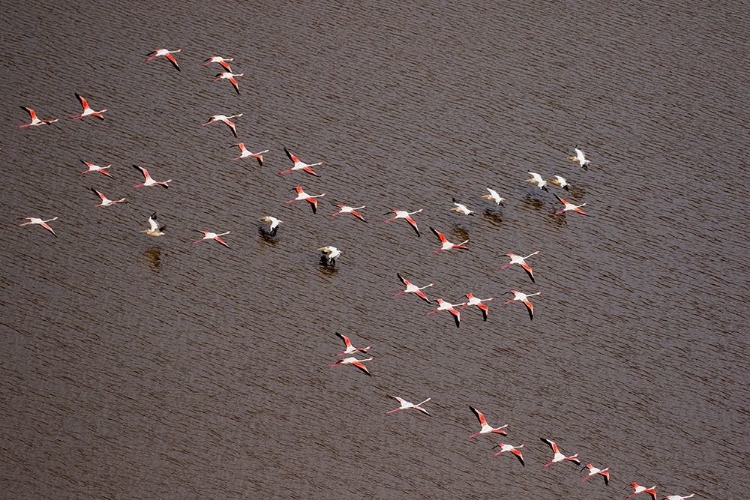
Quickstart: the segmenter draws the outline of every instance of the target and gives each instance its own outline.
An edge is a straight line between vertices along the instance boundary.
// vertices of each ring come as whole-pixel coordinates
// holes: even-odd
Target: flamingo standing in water
[[[473,407],[469,406],[470,410],[475,414],[481,426],[481,430],[469,436],[470,439],[478,436],[482,434],[489,434],[494,433],[496,434],[507,435],[507,433],[504,429],[508,427],[509,423],[497,428],[494,428],[488,424],[482,412],[479,411]]]
[[[588,170],[588,166],[590,162],[585,156],[584,152],[580,149],[578,145],[574,146],[575,156],[569,156],[568,159],[570,161],[579,163],[579,164],[584,170]]]
[[[87,116],[94,116],[104,121],[104,114],[108,109],[103,109],[99,111],[94,111],[89,105],[86,99],[76,92],[75,94],[81,105],[84,111],[80,114],[76,115],[70,118],[77,120],[83,118]]]
[[[334,204],[339,208],[339,212],[336,212],[330,215],[337,216],[348,213],[351,214],[358,219],[364,222],[367,222],[361,214],[356,210],[360,210],[366,208],[366,206],[352,207],[347,205],[341,204]]]
[[[243,116],[243,113],[236,114],[227,116],[222,114],[212,115],[207,122],[202,125],[206,126],[217,121],[220,121],[226,124],[231,130],[235,138],[237,137],[237,132],[235,123],[230,119],[237,118]]]
[[[493,298],[491,297],[487,299],[480,299],[476,297],[471,293],[467,293],[465,296],[469,299],[466,303],[462,308],[463,309],[467,308],[475,304],[482,312],[483,316],[483,320],[486,321],[488,317],[488,311],[489,309],[487,305],[482,303],[493,300]]]
[[[227,231],[222,233],[216,233],[204,230],[196,230],[195,231],[204,234],[203,238],[200,239],[193,242],[194,245],[204,241],[210,240],[214,240],[218,243],[226,247],[226,248],[230,248],[229,246],[222,237],[231,233],[231,231]]]
[[[104,207],[119,203],[124,203],[127,201],[125,197],[118,200],[110,200],[101,192],[92,187],[91,190],[101,199],[101,203],[94,206],[100,207]]]
[[[429,416],[431,416],[426,409],[422,407],[423,404],[431,400],[431,398],[427,398],[427,399],[417,404],[412,403],[407,401],[400,397],[388,396],[397,400],[401,405],[400,407],[386,412],[386,414],[390,414],[404,410],[410,409],[414,409],[419,411]]]
[[[334,333],[340,338],[341,338],[345,345],[346,349],[341,352],[336,354],[336,356],[342,356],[350,354],[360,353],[365,354],[372,346],[368,346],[363,348],[357,348],[353,346],[349,338],[350,337],[345,336],[338,332]]]
[[[605,485],[608,485],[610,480],[609,468],[601,469],[594,467],[592,463],[588,463],[587,465],[580,470],[584,470],[588,468],[589,472],[581,481],[584,482],[589,480],[593,476],[598,474],[604,476]]]
[[[203,62],[203,66],[207,66],[213,63],[217,63],[221,65],[225,70],[231,72],[231,68],[228,62],[234,61],[234,58],[226,58],[219,56],[211,56]]]
[[[535,282],[532,268],[525,260],[532,256],[536,255],[540,253],[538,250],[526,256],[522,256],[512,253],[504,254],[512,260],[508,263],[500,266],[499,270],[504,270],[514,264],[520,265],[527,273],[533,282]]]
[[[46,224],[59,218],[57,217],[45,220],[40,219],[42,218],[30,217],[23,218],[29,222],[21,223],[20,226],[33,225],[39,225],[51,233],[56,237],[58,236],[50,225]]]
[[[514,298],[507,301],[502,305],[507,305],[515,301],[521,301],[526,307],[528,311],[531,320],[533,320],[534,305],[530,302],[529,297],[535,296],[541,294],[541,292],[537,292],[533,294],[527,294],[513,290],[512,290],[509,292],[514,294]]]
[[[155,186],[161,186],[165,188],[169,187],[168,183],[172,182],[172,178],[166,181],[157,181],[153,180],[149,173],[147,169],[144,168],[137,165],[133,165],[133,167],[140,171],[144,177],[144,182],[140,184],[134,185],[133,188],[137,188]]]
[[[98,172],[108,177],[112,178],[111,174],[106,170],[111,168],[111,164],[103,167],[100,166],[82,159],[80,161],[88,167],[87,170],[80,172],[81,175],[92,172]]]
[[[555,212],[556,215],[560,215],[564,214],[569,211],[574,211],[580,214],[588,216],[586,212],[582,210],[581,206],[582,207],[586,205],[586,202],[581,205],[575,205],[571,203],[567,200],[555,194],[556,198],[562,203],[564,204],[564,207],[560,209]]]
[[[564,461],[571,461],[576,464],[580,466],[581,464],[577,458],[578,454],[570,456],[566,456],[560,452],[558,447],[554,441],[549,440],[545,438],[539,438],[544,442],[548,444],[552,449],[554,453],[554,456],[552,460],[546,463],[543,467],[548,467],[556,463]]]
[[[171,51],[167,49],[155,49],[147,55],[146,62],[151,61],[158,57],[162,56],[169,60],[172,65],[179,71],[181,71],[176,59],[172,54],[179,53],[182,49],[173,50]]]
[[[458,244],[455,244],[447,240],[443,233],[438,231],[431,227],[430,226],[431,231],[438,237],[441,242],[442,246],[438,249],[432,252],[435,253],[442,252],[442,251],[454,249],[469,249],[465,245],[469,241],[468,239]]]
[[[359,369],[365,373],[369,376],[372,375],[364,364],[364,362],[369,361],[373,359],[372,357],[363,359],[358,359],[354,357],[348,357],[329,365],[330,367],[339,366],[352,365]]]
[[[304,200],[311,204],[312,210],[315,215],[317,213],[318,201],[317,199],[326,195],[326,192],[319,195],[310,195],[305,192],[301,186],[297,186],[293,189],[298,193],[296,198],[285,201],[286,204],[301,200]]]
[[[323,164],[323,162],[319,162],[311,164],[307,164],[303,162],[294,154],[285,147],[284,146],[284,150],[289,159],[293,162],[293,166],[287,169],[278,172],[278,175],[282,176],[293,171],[298,170],[302,170],[307,173],[315,176],[320,177],[311,167],[318,166]]]
[[[224,71],[214,77],[214,81],[217,81],[225,79],[229,81],[233,86],[237,94],[240,94],[239,86],[236,78],[244,76],[244,73],[235,74],[230,71]]]
[[[264,162],[263,154],[269,152],[269,150],[265,150],[255,153],[251,152],[246,148],[244,143],[239,143],[234,145],[239,148],[241,154],[237,157],[232,160],[239,160],[244,158],[251,157],[255,158],[260,166],[262,167]]]
[[[524,459],[520,449],[526,445],[522,444],[517,446],[512,445],[503,443],[500,443],[494,447],[500,447],[501,449],[492,456],[496,457],[500,455],[505,452],[510,452],[516,456],[519,460],[523,467],[525,464]]]
[[[630,498],[636,495],[641,493],[645,493],[649,494],[652,498],[652,500],[658,500],[656,490],[656,485],[649,488],[639,485],[635,482],[630,482],[630,486],[635,490],[625,498]]]
[[[436,313],[440,311],[449,311],[454,318],[457,327],[461,326],[460,325],[460,312],[456,308],[464,305],[467,303],[452,304],[440,298],[436,300],[439,306],[439,307],[431,311],[426,313],[425,315],[430,315]]]
[[[418,287],[408,280],[404,278],[398,273],[397,274],[398,277],[406,287],[406,289],[396,293],[394,297],[404,294],[413,293],[428,303],[430,303],[430,300],[422,290],[429,287],[433,287],[433,283],[431,283],[422,287]]]
[[[35,126],[45,125],[49,125],[59,121],[59,119],[39,119],[33,109],[24,106],[20,106],[30,115],[31,122],[20,125],[18,127],[22,129]]]
[[[384,221],[387,223],[389,223],[397,219],[405,219],[414,229],[418,236],[421,236],[417,224],[411,216],[418,213],[422,213],[423,209],[420,209],[414,212],[409,212],[402,210],[395,209],[385,214],[387,215],[392,213],[396,215]]]

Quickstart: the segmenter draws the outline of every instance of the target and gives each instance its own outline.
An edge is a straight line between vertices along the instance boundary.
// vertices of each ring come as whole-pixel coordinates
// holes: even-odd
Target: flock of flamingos
[[[425,314],[449,311],[458,328],[461,320],[461,310],[476,305],[487,321],[489,309],[487,303],[494,298],[481,299],[468,292],[464,303],[452,304],[440,298],[436,300],[438,307]],[[352,365],[371,377],[370,372],[364,363],[373,359],[372,357],[360,359],[354,355],[366,353],[371,347],[358,348],[354,346],[348,337],[337,332],[346,349],[336,355],[342,358],[329,366]],[[233,73],[230,64],[234,59],[212,56],[203,62],[204,66],[219,64],[223,70],[215,76],[214,81],[228,80],[236,92],[240,93],[238,79],[244,73]],[[468,437],[473,439],[483,435],[507,435],[508,424],[498,427],[489,425],[483,413],[470,405],[470,408],[480,423],[481,429]],[[538,173],[530,172],[528,181],[547,193],[550,185],[569,191],[569,182],[559,174],[547,181]],[[283,175],[298,171],[319,177],[314,168],[323,162],[307,164],[295,154],[283,148],[293,166],[277,173]],[[564,455],[554,441],[542,437],[541,440],[551,448],[554,456],[543,467],[566,461],[581,465],[578,454]],[[432,303],[423,290],[434,285],[419,286],[397,273],[405,288],[394,296],[413,294],[428,303]],[[536,251],[524,256],[511,253],[506,254],[510,260],[501,269],[517,264],[524,269],[531,281],[535,282],[533,270],[526,260],[540,252]],[[385,223],[403,219],[421,236],[418,224],[412,216],[421,213],[422,209],[410,212],[398,208],[387,213],[392,215]],[[81,113],[71,117],[74,121],[92,116],[104,121],[106,109],[95,111],[89,104],[86,98],[76,93],[82,109]],[[452,244],[441,231],[429,227],[441,243],[434,253],[452,250],[466,250],[468,240]],[[132,165],[144,178],[143,182],[132,187],[137,188],[159,186],[167,189],[172,180],[156,181],[148,170],[138,165]],[[318,200],[326,193],[310,195],[300,186],[296,186],[296,197],[285,202],[307,201],[313,212],[317,214]],[[342,251],[333,246],[325,246],[318,249],[321,253],[321,266],[334,267]],[[385,413],[389,414],[412,409],[430,416],[424,406],[431,398],[416,404],[395,396],[400,406]],[[531,320],[534,316],[534,307],[529,298],[542,293],[528,294],[511,289],[513,296],[505,305],[518,301],[525,305]],[[179,72],[180,68],[175,55],[182,50],[157,49],[148,54],[147,62],[164,56]],[[56,124],[60,119],[40,119],[33,108],[21,106],[30,116],[31,121],[18,126],[24,128]],[[496,445],[499,450],[493,456],[498,456],[508,452],[514,455],[523,467],[525,462],[521,449],[526,445],[513,445],[501,442]],[[253,158],[262,168],[267,150],[256,152],[249,151],[244,143],[237,143],[240,153],[234,160]],[[588,462],[581,470],[589,470],[580,480],[585,481],[597,475],[601,475],[606,486],[610,481],[609,468],[599,468]],[[234,137],[238,137],[234,120],[243,114],[228,115],[216,114],[202,125],[220,122],[229,127]],[[158,222],[156,212],[148,218],[149,227],[141,231],[152,238],[165,235],[166,227]],[[562,207],[554,212],[563,216],[570,212],[589,215],[581,208],[587,204],[576,205],[555,193]],[[39,225],[57,238],[56,232],[49,224],[58,218],[27,217],[21,226]],[[220,233],[204,230],[197,230],[204,236],[192,243],[213,240],[224,246],[230,247],[224,238],[230,231]],[[336,203],[339,211],[330,215],[350,214],[363,222],[367,222],[360,211],[366,206],[355,207]],[[626,498],[642,493],[650,495],[653,500],[657,500],[656,486],[646,487],[631,481],[628,486],[634,490]],[[270,238],[276,235],[282,221],[274,216],[264,216],[259,220],[268,224],[266,233]],[[590,162],[577,145],[569,159],[587,171]],[[126,202],[126,198],[110,199],[101,191],[91,187],[100,200],[98,207],[105,207]],[[81,174],[97,172],[109,177],[111,165],[101,166],[81,159],[87,168]],[[452,211],[464,216],[473,216],[475,212],[454,198]],[[493,189],[487,188],[488,194],[481,197],[498,206],[505,200]],[[683,500],[693,497],[694,493],[686,496],[668,495],[665,500]]]

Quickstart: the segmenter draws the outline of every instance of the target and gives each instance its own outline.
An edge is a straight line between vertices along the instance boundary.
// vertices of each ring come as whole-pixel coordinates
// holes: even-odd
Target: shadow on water
[[[145,251],[144,251],[143,255],[151,270],[155,272],[159,272],[161,267],[161,257],[162,249],[159,247],[152,247]]]
[[[501,211],[494,209],[486,208],[483,214],[483,218],[495,226],[500,227],[503,222],[503,215]]]
[[[272,233],[266,230],[262,227],[258,227],[258,232],[261,237],[263,241],[274,246],[278,244],[278,240],[275,236],[275,232],[273,236]]]

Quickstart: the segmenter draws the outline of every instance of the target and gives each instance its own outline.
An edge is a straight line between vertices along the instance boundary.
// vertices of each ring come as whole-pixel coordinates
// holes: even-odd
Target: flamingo
[[[252,157],[256,159],[260,167],[262,167],[264,162],[263,154],[269,152],[269,150],[265,150],[255,153],[248,150],[243,142],[233,145],[239,148],[241,155],[232,160],[239,160],[248,157]]]
[[[335,332],[336,335],[343,340],[346,348],[345,350],[341,352],[336,354],[336,356],[342,356],[359,352],[363,354],[367,352],[372,346],[368,346],[363,348],[357,348],[353,346],[349,338],[350,337],[345,336],[338,332]]]
[[[125,197],[118,200],[110,200],[101,192],[92,187],[91,189],[94,193],[98,195],[101,200],[101,203],[94,206],[100,207],[104,207],[112,205],[118,203],[123,203],[127,201]]]
[[[453,316],[457,327],[461,326],[460,325],[460,312],[456,308],[464,305],[467,303],[452,304],[440,298],[436,300],[439,306],[439,307],[431,311],[426,313],[425,315],[430,315],[443,310],[449,311]]]
[[[524,459],[522,454],[519,450],[525,446],[524,443],[518,446],[514,446],[509,444],[500,443],[494,447],[501,447],[500,451],[495,453],[492,457],[496,457],[505,452],[510,452],[516,456],[519,460],[523,467],[525,464]]]
[[[146,233],[148,236],[157,237],[165,235],[166,225],[160,226],[157,221],[157,215],[155,211],[148,219],[149,224],[149,228],[139,231],[142,233]]]
[[[430,226],[430,230],[438,237],[442,244],[441,248],[438,249],[432,252],[437,253],[447,250],[456,249],[469,249],[464,245],[469,241],[468,239],[458,244],[455,244],[447,240],[443,233],[440,232],[431,227]]]
[[[533,313],[534,307],[532,303],[530,302],[529,297],[535,296],[541,294],[541,292],[537,292],[533,294],[527,294],[514,290],[509,291],[514,294],[514,298],[507,301],[502,305],[507,305],[515,301],[521,301],[526,307],[528,311],[531,320],[533,320]]]
[[[81,104],[83,111],[81,114],[75,115],[70,118],[77,120],[85,117],[91,115],[96,117],[104,121],[104,114],[108,109],[103,109],[99,111],[95,111],[91,109],[86,99],[76,92],[75,95]]]
[[[230,71],[224,71],[214,77],[214,81],[217,81],[225,79],[229,81],[233,86],[237,94],[240,94],[239,86],[236,78],[244,76],[244,73],[235,74]]]
[[[317,198],[323,197],[327,193],[323,193],[319,195],[310,195],[305,192],[301,186],[297,186],[293,189],[298,193],[296,198],[285,201],[285,203],[292,203],[296,201],[304,200],[311,204],[312,210],[315,215],[317,212],[318,201]]]
[[[487,434],[494,433],[503,435],[507,437],[507,433],[504,429],[508,427],[509,423],[497,428],[494,428],[488,424],[483,414],[483,413],[471,406],[468,406],[471,410],[476,416],[481,426],[481,430],[469,436],[470,439],[478,436],[482,434]]]
[[[601,469],[594,467],[592,463],[588,463],[588,464],[580,470],[590,469],[589,470],[588,474],[580,481],[584,482],[589,480],[593,476],[597,474],[604,476],[605,485],[608,485],[610,480],[609,468]]]
[[[183,49],[179,49],[171,51],[167,49],[155,49],[147,55],[146,62],[151,61],[158,57],[162,56],[166,57],[175,68],[180,72],[180,68],[175,57],[171,54],[179,53]]]
[[[645,493],[649,494],[652,498],[652,500],[657,500],[656,485],[649,488],[639,485],[635,482],[630,482],[630,486],[635,490],[625,498],[630,498],[636,495],[641,493]]]
[[[471,293],[467,293],[465,296],[469,299],[465,305],[461,308],[463,309],[467,308],[475,304],[482,312],[484,321],[486,321],[488,316],[488,311],[489,309],[487,305],[483,304],[483,302],[490,301],[494,299],[491,297],[487,299],[480,299],[476,297]]]
[[[42,218],[30,217],[23,218],[28,221],[19,225],[21,226],[30,225],[39,225],[51,233],[56,237],[58,236],[50,225],[46,224],[59,218],[57,217],[45,220],[40,219]]]
[[[111,168],[111,164],[103,167],[97,165],[82,159],[80,161],[85,164],[88,168],[87,170],[80,172],[81,175],[92,172],[99,172],[104,175],[108,177],[112,178],[111,174],[106,170]]]
[[[259,220],[264,222],[269,223],[269,227],[268,231],[271,236],[275,236],[277,232],[279,225],[284,222],[272,216],[265,216],[259,219]]]
[[[570,184],[569,186],[569,184],[565,178],[559,175],[554,175],[555,178],[549,181],[548,182],[553,185],[557,186],[567,191],[569,191]]]
[[[217,121],[220,121],[224,123],[231,129],[233,134],[236,139],[237,135],[236,124],[230,119],[237,118],[244,115],[241,113],[228,116],[222,114],[212,115],[207,122],[202,125],[206,126]]]
[[[34,126],[47,125],[54,123],[59,121],[59,119],[39,119],[33,109],[21,105],[21,109],[23,109],[30,115],[31,121],[30,123],[26,123],[18,126],[22,129]]]
[[[498,192],[490,188],[487,188],[487,191],[490,193],[481,197],[484,199],[495,201],[496,205],[502,205],[506,198],[502,198],[498,193]]]
[[[372,375],[364,364],[364,362],[369,361],[375,358],[370,357],[361,360],[354,357],[348,357],[338,361],[328,366],[332,367],[339,366],[352,365],[359,369],[365,373],[369,376]]]
[[[558,447],[555,442],[542,437],[541,440],[549,445],[552,449],[554,453],[554,457],[551,461],[546,463],[543,467],[548,467],[558,462],[565,461],[571,461],[576,464],[580,466],[581,464],[577,458],[578,454],[570,456],[566,456],[560,452]]]
[[[389,219],[385,220],[386,224],[397,219],[405,219],[414,229],[418,236],[421,236],[417,224],[411,216],[418,213],[420,213],[424,210],[420,208],[420,209],[414,212],[409,212],[402,210],[395,209],[385,214],[386,215],[391,213],[396,214]]]
[[[335,268],[336,259],[341,255],[342,251],[338,249],[334,246],[325,246],[317,249],[324,255],[321,255],[321,264],[327,267],[329,266]]]
[[[512,253],[504,254],[512,260],[508,263],[500,266],[499,270],[504,270],[514,264],[520,265],[527,273],[533,282],[535,282],[532,268],[525,260],[532,256],[536,255],[540,253],[538,250],[526,256],[522,256]]]
[[[144,177],[144,183],[138,184],[133,186],[133,188],[137,188],[154,186],[158,185],[167,188],[169,187],[168,183],[172,182],[172,178],[166,181],[156,181],[152,179],[147,169],[144,168],[137,165],[133,165],[133,167],[140,171]]]
[[[579,164],[584,170],[588,170],[588,166],[590,162],[585,156],[584,152],[580,149],[578,145],[574,146],[575,156],[569,156],[568,159],[570,161],[579,163]]]
[[[475,215],[475,212],[467,208],[466,205],[459,202],[454,198],[452,198],[453,203],[454,207],[453,206],[450,210],[463,215]]]
[[[226,247],[226,248],[230,248],[229,246],[222,237],[231,233],[231,231],[227,231],[222,233],[216,233],[204,230],[196,230],[194,231],[204,234],[203,238],[200,239],[193,242],[193,245],[197,244],[203,241],[210,240],[214,240],[218,243]]]
[[[360,210],[366,208],[366,206],[354,207],[342,204],[334,204],[341,210],[330,215],[337,216],[343,214],[349,213],[363,222],[367,222],[361,214],[356,210]]]
[[[564,207],[560,209],[555,212],[556,215],[561,215],[569,211],[574,211],[580,214],[588,216],[588,214],[580,208],[586,205],[586,202],[581,205],[575,205],[571,203],[567,200],[555,194],[556,198],[562,203],[564,204]]]
[[[663,500],[684,500],[690,498],[691,498],[696,494],[692,493],[691,494],[687,496],[673,495],[669,495]]]
[[[531,178],[525,181],[531,183],[535,184],[543,190],[548,192],[549,190],[547,187],[547,181],[543,179],[541,175],[537,173],[529,171],[529,175],[531,175]]]
[[[284,146],[284,150],[286,154],[293,163],[293,166],[287,169],[278,172],[278,175],[281,176],[296,170],[302,170],[307,173],[315,176],[320,177],[311,167],[316,166],[322,165],[324,162],[319,162],[311,164],[307,164],[299,159],[296,155],[292,153]]]
[[[406,287],[406,289],[396,293],[394,297],[404,294],[409,293],[413,293],[428,303],[430,303],[429,299],[424,292],[420,291],[426,288],[433,286],[433,283],[431,283],[422,287],[418,287],[412,283],[408,280],[404,278],[398,273],[397,274],[398,277]]]
[[[206,66],[210,65],[212,63],[217,63],[221,65],[225,70],[231,72],[231,66],[227,63],[234,60],[234,58],[226,58],[219,56],[211,56],[203,62],[203,65]]]
[[[414,409],[419,411],[429,416],[432,416],[421,406],[425,403],[431,400],[431,398],[427,398],[427,399],[417,404],[414,404],[403,399],[399,397],[388,396],[395,399],[400,402],[401,407],[386,412],[386,414],[391,414],[400,411],[410,409]]]

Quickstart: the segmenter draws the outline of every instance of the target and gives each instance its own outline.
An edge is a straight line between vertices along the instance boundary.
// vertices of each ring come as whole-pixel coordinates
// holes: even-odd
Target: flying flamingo
[[[485,199],[494,201],[497,205],[502,205],[506,198],[502,198],[498,193],[498,192],[490,188],[486,188],[489,193],[488,195],[483,195],[482,198]]]
[[[476,297],[471,293],[467,293],[466,296],[469,299],[466,303],[462,308],[463,309],[467,308],[475,304],[482,312],[484,321],[486,321],[488,316],[488,311],[489,309],[487,305],[483,304],[483,302],[490,301],[494,299],[491,297],[487,299],[480,299]]]
[[[21,129],[30,127],[35,126],[44,125],[48,125],[59,121],[59,119],[39,119],[33,109],[23,106],[20,107],[23,109],[30,115],[31,121],[30,123],[26,123],[19,126]]]
[[[514,264],[520,265],[527,273],[533,282],[535,282],[532,268],[525,260],[532,256],[536,255],[540,253],[538,250],[526,256],[522,256],[512,253],[504,254],[512,260],[508,263],[500,266],[499,270],[504,270]]]
[[[601,469],[594,467],[591,463],[587,463],[585,467],[580,470],[590,469],[589,470],[588,474],[580,481],[584,482],[589,480],[593,476],[597,474],[604,476],[605,485],[608,485],[610,480],[609,468]]]
[[[557,186],[567,191],[569,191],[570,184],[569,186],[569,184],[565,178],[559,175],[554,175],[555,178],[549,181],[548,182],[553,185]]]
[[[417,224],[410,215],[421,213],[424,209],[420,209],[414,212],[409,212],[402,210],[395,209],[385,214],[386,215],[392,213],[396,215],[384,221],[387,223],[391,222],[397,219],[405,219],[413,228],[416,232],[418,236],[421,236]]]
[[[106,166],[102,167],[90,162],[81,159],[80,161],[85,164],[88,168],[87,170],[80,172],[81,175],[92,172],[99,172],[104,175],[108,177],[112,178],[111,174],[107,171],[111,166],[111,164]]]
[[[469,436],[469,438],[475,438],[482,434],[487,434],[494,433],[503,435],[507,437],[507,433],[504,429],[508,427],[508,423],[498,428],[494,428],[488,424],[482,412],[479,411],[470,405],[469,407],[476,416],[481,426],[481,430]]]
[[[256,159],[258,163],[262,168],[264,160],[262,155],[269,152],[269,150],[265,150],[255,153],[251,152],[246,148],[244,143],[239,143],[234,145],[240,149],[241,155],[237,157],[232,160],[239,160],[248,157],[252,157]]]
[[[104,114],[108,109],[103,109],[99,111],[95,111],[91,109],[86,99],[79,94],[75,93],[83,108],[83,112],[70,118],[75,119],[80,119],[90,115],[94,116],[104,121]]]
[[[230,248],[229,246],[221,236],[227,235],[231,233],[231,231],[227,231],[222,233],[216,233],[203,230],[196,230],[195,231],[204,234],[203,238],[200,239],[193,242],[194,245],[207,240],[214,240],[218,243],[226,247],[226,248]]]
[[[452,304],[440,298],[436,300],[440,307],[426,313],[425,315],[430,315],[440,311],[449,311],[453,316],[457,327],[461,326],[460,325],[460,312],[456,308],[464,305],[467,303]]]
[[[269,227],[268,231],[271,236],[275,236],[277,232],[279,225],[284,222],[272,216],[265,216],[259,219],[259,220],[264,222],[269,223]]]
[[[664,500],[684,500],[690,498],[692,498],[695,494],[693,493],[687,496],[673,495],[666,496]]]
[[[635,482],[631,482],[630,485],[635,491],[625,498],[630,498],[636,495],[641,493],[645,493],[649,494],[652,498],[652,500],[657,500],[656,485],[649,488],[639,485]]]
[[[278,172],[278,175],[281,176],[296,170],[302,170],[307,173],[315,176],[320,177],[311,167],[316,166],[322,165],[324,162],[319,162],[311,164],[307,164],[299,159],[296,155],[292,153],[284,146],[284,150],[286,154],[293,163],[293,166],[287,169]]]
[[[237,118],[243,116],[243,113],[228,116],[222,114],[212,115],[207,122],[202,125],[206,126],[217,121],[220,121],[224,123],[231,129],[233,134],[236,139],[237,135],[236,124],[230,119]]]
[[[346,348],[343,352],[337,353],[336,356],[342,356],[359,352],[363,354],[367,352],[372,346],[368,346],[363,348],[357,348],[353,346],[349,338],[350,337],[345,336],[338,332],[335,332],[336,335],[343,340]]]
[[[140,171],[144,177],[144,183],[138,184],[133,186],[133,188],[137,188],[154,186],[158,185],[167,188],[169,187],[168,183],[172,182],[172,178],[166,181],[156,181],[152,179],[147,169],[144,168],[137,165],[133,165],[133,167]]]
[[[58,219],[58,216],[51,219],[45,220],[40,219],[42,218],[30,217],[26,217],[25,220],[29,221],[19,225],[23,226],[31,224],[34,225],[40,225],[45,229],[50,232],[56,237],[57,236],[54,230],[47,223]]]
[[[286,204],[301,200],[304,200],[311,204],[312,210],[314,214],[317,213],[318,202],[317,198],[323,197],[327,193],[323,193],[319,195],[310,195],[305,192],[301,186],[297,186],[293,189],[298,193],[296,198],[285,201]]]
[[[356,210],[360,210],[366,208],[366,206],[354,207],[342,204],[334,204],[341,210],[330,215],[337,216],[343,214],[349,213],[363,222],[367,222],[361,214]]]
[[[535,184],[543,190],[548,192],[549,190],[547,187],[547,181],[543,179],[541,175],[537,173],[529,171],[529,175],[531,175],[531,178],[525,181],[531,183]]]
[[[577,458],[578,454],[570,456],[565,456],[559,451],[558,447],[554,441],[549,440],[545,438],[539,438],[544,442],[548,444],[552,449],[554,453],[554,456],[552,460],[546,463],[543,467],[548,467],[558,462],[567,461],[571,461],[576,464],[580,466],[581,464]]]
[[[514,446],[509,444],[500,443],[494,447],[500,447],[501,449],[492,456],[496,457],[505,452],[510,452],[516,456],[519,460],[524,467],[525,465],[523,456],[519,449],[525,447],[524,443],[518,446]]]
[[[229,81],[233,86],[238,94],[240,93],[239,86],[236,78],[244,76],[244,73],[235,74],[230,71],[224,71],[214,77],[214,81],[217,81],[225,79]]]
[[[166,225],[160,226],[157,221],[157,215],[155,211],[148,219],[149,224],[149,228],[139,231],[142,233],[146,233],[148,236],[157,237],[165,235]]]
[[[452,198],[453,204],[454,206],[450,210],[463,215],[475,215],[475,212],[467,208],[465,204],[459,202],[454,198]]]
[[[402,405],[400,407],[386,412],[386,414],[391,414],[402,410],[413,409],[417,410],[429,416],[432,416],[421,406],[425,403],[431,400],[431,398],[427,398],[427,399],[417,404],[414,404],[403,399],[399,397],[388,396],[395,399]]]
[[[330,367],[339,366],[352,365],[359,369],[365,373],[369,376],[372,375],[364,364],[364,362],[369,361],[373,359],[372,357],[363,359],[358,359],[354,357],[348,357],[329,365]]]
[[[410,293],[414,293],[423,300],[429,303],[431,302],[424,292],[420,291],[426,288],[433,286],[433,282],[427,285],[422,287],[418,287],[412,283],[408,280],[404,278],[398,273],[397,274],[398,277],[406,287],[406,289],[396,293],[394,297],[404,294]]]
[[[321,257],[321,262],[324,266],[329,267],[335,267],[336,259],[341,255],[342,251],[338,249],[334,246],[325,246],[317,249],[323,254]]]
[[[584,152],[580,149],[578,145],[574,146],[575,156],[569,156],[568,159],[570,161],[579,163],[580,166],[584,168],[584,170],[588,170],[588,166],[590,161],[586,159]]]
[[[125,197],[118,200],[110,200],[101,192],[92,187],[91,189],[94,193],[98,195],[101,200],[101,203],[94,206],[100,207],[104,207],[112,205],[118,203],[123,203],[127,201]]]
[[[171,51],[167,49],[155,49],[147,55],[146,62],[153,60],[158,57],[162,56],[166,57],[177,70],[180,71],[180,68],[175,57],[171,54],[179,53],[183,49],[179,49]]]
[[[571,203],[567,200],[555,194],[556,198],[562,203],[564,204],[564,207],[560,209],[555,212],[556,215],[561,215],[569,211],[574,211],[580,214],[588,216],[588,214],[580,208],[586,205],[586,202],[581,205],[575,205]]]
[[[431,227],[430,226],[431,231],[439,238],[442,244],[441,248],[438,249],[432,252],[435,253],[441,252],[446,250],[457,249],[469,249],[464,245],[469,241],[468,239],[458,244],[455,244],[447,240],[443,233],[440,232]]]
[[[217,63],[221,65],[225,70],[231,72],[231,66],[227,63],[234,60],[234,58],[226,58],[219,56],[211,56],[203,62],[203,65],[206,66],[210,65],[212,63]]]

